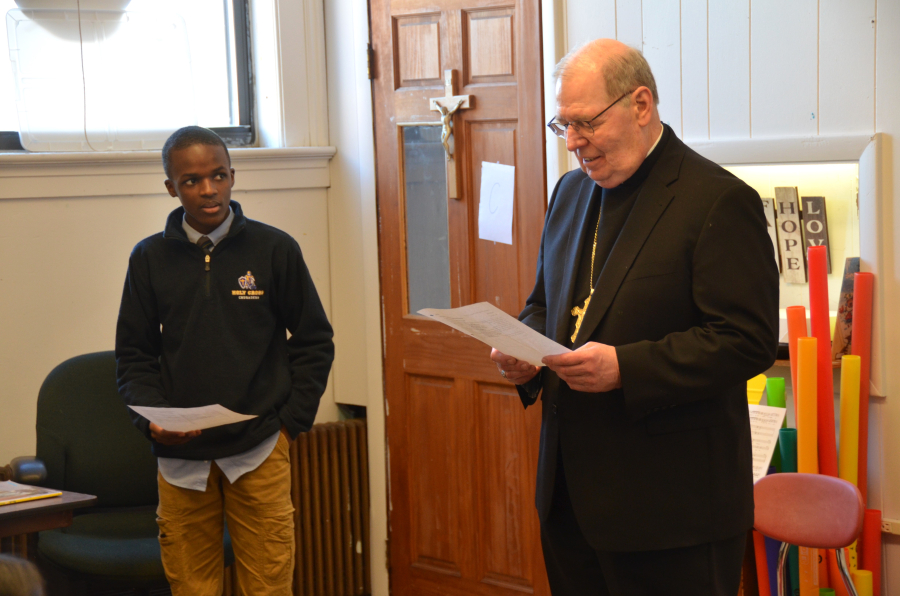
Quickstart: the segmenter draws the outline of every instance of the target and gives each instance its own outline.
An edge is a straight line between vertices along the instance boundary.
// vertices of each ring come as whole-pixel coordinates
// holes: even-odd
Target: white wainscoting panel
[[[643,29],[644,41],[643,52],[653,71],[660,98],[660,114],[662,121],[670,125],[679,137],[683,136],[682,124],[681,33],[679,2],[668,0],[643,0]]]
[[[709,138],[714,139],[741,139],[750,137],[750,14],[749,1],[738,3],[731,0],[708,0],[709,36]]]
[[[832,134],[874,133],[875,83],[875,0],[820,0],[819,16],[819,134]]]
[[[622,42],[630,46],[643,51],[643,27],[642,0],[617,0],[616,5],[617,29],[617,39]]]
[[[708,42],[708,0],[681,0],[681,74],[682,92],[681,96],[682,112],[682,134],[684,139],[709,139],[709,85]]]
[[[753,0],[750,13],[751,93],[751,136],[757,138],[814,135],[818,133],[818,82],[817,78],[818,0]]]
[[[608,38],[615,39],[617,34],[616,12],[616,0],[567,0],[566,21],[567,51],[578,47],[589,41],[600,38]]]

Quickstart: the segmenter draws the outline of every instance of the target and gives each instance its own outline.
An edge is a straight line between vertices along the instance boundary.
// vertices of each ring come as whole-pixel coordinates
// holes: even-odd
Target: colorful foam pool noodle
[[[818,407],[817,392],[817,346],[818,340],[814,338],[802,337],[798,339],[798,368],[797,391],[798,409],[796,413],[797,429],[797,468],[799,473],[818,473],[818,446],[817,438],[818,422],[817,411]]]
[[[771,407],[776,407],[785,408],[785,382],[783,377],[772,377],[766,379],[766,393],[767,405]],[[782,472],[780,450],[776,449],[772,455],[771,465],[775,466],[777,472]],[[786,415],[781,427],[786,428],[787,420]]]
[[[860,356],[852,355],[844,355],[842,358],[841,375],[839,474],[840,478],[857,486],[858,479],[859,418],[860,414],[859,400],[860,378]],[[851,571],[857,569],[858,565],[856,543],[854,542],[847,550],[847,557],[848,567]]]
[[[873,596],[873,589],[872,572],[867,570],[859,570],[851,572],[852,580],[857,590],[858,596]]]
[[[797,472],[797,431],[793,428],[782,428],[779,432],[779,448],[782,466],[782,472]],[[799,591],[799,568],[798,547],[792,545],[789,550],[787,564],[788,564],[791,587],[791,594],[797,594]]]
[[[859,427],[858,468],[858,486],[863,498],[863,502],[867,504],[867,470],[869,406],[871,362],[871,341],[874,274],[866,272],[854,274],[854,286],[851,334],[851,354],[860,356]]]
[[[765,537],[760,533],[754,529],[752,532],[757,573],[759,596],[773,596],[770,589],[768,568],[765,544]]]
[[[872,572],[872,582],[873,596],[881,596],[881,590],[882,537],[881,533],[882,513],[878,510],[867,509],[865,513],[863,528],[861,539],[862,546],[859,567]]]
[[[797,364],[798,360],[797,351],[797,342],[798,338],[809,336],[809,331],[807,327],[806,310],[804,306],[791,306],[786,308],[789,342],[789,356],[790,360],[794,411],[796,417],[797,407]]]
[[[840,443],[839,474],[840,478],[857,485],[858,476],[859,420],[860,411],[859,406],[860,371],[861,357],[854,355],[843,355],[841,367],[840,424]]]
[[[768,565],[768,579],[770,592],[773,596],[777,596],[777,567],[778,555],[782,542],[766,536],[765,539],[765,547]]]
[[[817,436],[817,338],[802,337],[797,339],[797,408],[798,473],[818,473]],[[819,584],[819,573],[818,550],[813,548],[799,547],[799,574],[800,596],[818,596]]]
[[[818,402],[817,418],[818,424],[818,447],[819,473],[837,477],[838,473],[835,428],[833,380],[831,344],[831,328],[829,314],[827,279],[827,264],[826,245],[808,247],[808,254],[811,335],[818,340],[817,352],[818,356],[817,390]]]
[[[836,551],[832,549],[828,549],[827,551],[819,551],[826,554],[829,576],[831,580],[830,585],[833,592],[831,593],[837,596],[850,596],[850,595],[845,586],[837,562]]]

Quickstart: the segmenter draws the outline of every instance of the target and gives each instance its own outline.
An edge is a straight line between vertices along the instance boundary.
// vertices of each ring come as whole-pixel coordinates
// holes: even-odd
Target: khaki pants
[[[294,530],[289,459],[289,443],[282,433],[272,453],[257,469],[245,474],[232,485],[213,461],[206,490],[202,492],[172,486],[158,473],[160,501],[157,512],[163,565],[174,596],[221,596],[223,589],[224,556],[223,549],[223,519],[227,519],[233,546],[238,584],[242,594],[257,596],[291,595],[294,558]]]

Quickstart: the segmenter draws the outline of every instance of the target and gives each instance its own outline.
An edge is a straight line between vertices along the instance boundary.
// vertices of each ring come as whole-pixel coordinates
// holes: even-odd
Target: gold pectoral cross
[[[577,317],[575,325],[575,330],[570,340],[574,343],[585,315],[594,290],[591,288],[591,292],[585,300],[583,307],[573,307],[571,310],[571,315]]]

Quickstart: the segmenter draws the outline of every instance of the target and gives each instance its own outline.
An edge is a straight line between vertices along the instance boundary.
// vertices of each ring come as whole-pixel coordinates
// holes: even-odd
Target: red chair
[[[755,530],[782,543],[777,562],[778,596],[788,596],[789,588],[785,576],[785,563],[789,545],[836,550],[839,569],[848,592],[852,596],[859,596],[849,574],[843,548],[852,544],[862,531],[865,508],[860,492],[852,483],[833,477],[815,474],[782,473],[765,476],[754,485],[755,513]]]

